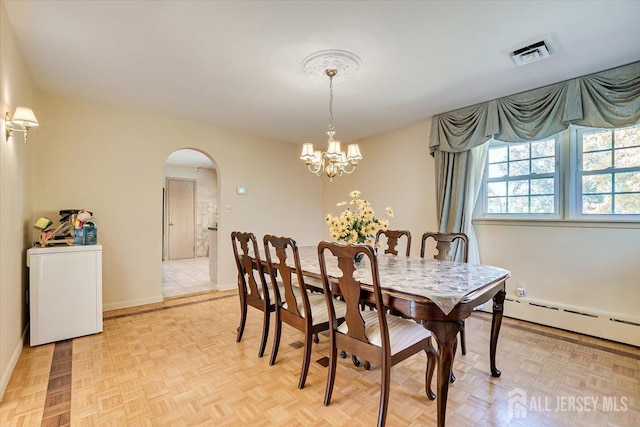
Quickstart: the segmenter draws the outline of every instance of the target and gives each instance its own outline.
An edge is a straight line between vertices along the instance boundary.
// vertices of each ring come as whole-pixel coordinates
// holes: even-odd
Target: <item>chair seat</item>
[[[316,325],[328,322],[329,321],[327,307],[324,294],[318,293],[314,293],[307,291],[312,317],[312,325]],[[342,301],[336,300],[334,304],[337,319],[344,318],[346,314],[346,304]],[[300,292],[300,288],[296,286],[292,287],[298,303],[297,310],[301,313],[302,317],[306,317],[304,311],[304,306]],[[284,286],[279,284],[279,290],[281,295],[284,295]],[[286,302],[284,302],[282,307],[286,308],[287,306]]]
[[[415,321],[388,314],[385,313],[388,325],[391,355],[393,355],[409,347],[414,344],[431,336],[430,332]],[[370,344],[380,347],[382,345],[378,313],[377,311],[360,311],[361,315],[365,323],[365,332]],[[346,334],[348,330],[346,322],[337,328],[340,333]]]
[[[312,324],[315,325],[327,322],[329,321],[327,307],[324,294],[322,294],[307,292],[312,316]],[[337,319],[344,318],[346,314],[346,305],[343,301],[335,300],[334,303],[334,308]],[[298,310],[304,315],[304,309],[303,304],[299,301]]]
[[[322,279],[320,279],[309,277],[305,277],[304,280],[306,286],[309,287],[313,288],[319,292],[322,293],[323,288]]]

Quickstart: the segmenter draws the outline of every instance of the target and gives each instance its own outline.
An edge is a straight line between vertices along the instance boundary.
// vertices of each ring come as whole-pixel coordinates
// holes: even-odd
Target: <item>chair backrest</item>
[[[292,314],[299,317],[306,317],[306,313],[311,313],[310,305],[304,284],[298,249],[295,241],[288,237],[281,237],[270,235],[264,235],[263,241],[268,270],[277,305],[282,306],[286,301],[286,310]],[[285,294],[281,296],[278,282],[281,282]],[[296,293],[301,297],[299,302],[293,287],[298,287],[300,291]],[[301,301],[303,304],[303,314],[299,311],[298,306]],[[275,258],[271,257],[275,254]]]
[[[400,239],[404,236],[406,237],[406,244],[405,255],[408,256],[410,255],[411,242],[411,233],[407,230],[379,230],[376,235],[375,240],[376,247],[377,247],[381,236],[385,235],[386,239],[387,247],[383,253],[388,254],[398,255],[398,251],[397,247]]]
[[[450,261],[454,260],[455,255],[452,250],[452,243],[462,244],[461,255],[461,262],[468,262],[468,238],[466,234],[462,233],[451,233],[427,232],[422,235],[422,242],[420,255],[423,259],[425,255],[427,240],[432,237],[436,242],[437,255],[433,255],[435,259]]]
[[[238,281],[239,291],[244,295],[249,295],[260,299],[264,299],[267,304],[270,304],[264,273],[264,267],[261,261],[257,241],[253,233],[241,232],[236,231],[231,233],[234,255],[238,271]]]
[[[374,250],[370,245],[352,244],[347,245],[335,242],[321,241],[318,246],[318,254],[325,296],[329,313],[330,328],[339,335],[333,300],[334,289],[329,280],[338,280],[339,292],[347,306],[345,319],[348,329],[345,335],[353,339],[369,344],[369,341],[365,333],[365,325],[360,311],[361,283],[352,276],[356,270],[354,263],[355,257],[358,253],[364,253],[364,257],[368,258],[372,281],[373,291],[380,327],[382,350],[390,352],[388,328],[380,287],[378,264]],[[327,250],[337,259],[338,267],[342,273],[341,277],[335,278],[330,278],[327,271],[326,254]]]

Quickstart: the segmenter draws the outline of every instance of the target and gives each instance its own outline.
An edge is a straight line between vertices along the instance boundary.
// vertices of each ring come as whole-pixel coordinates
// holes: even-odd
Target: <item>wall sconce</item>
[[[5,114],[6,142],[11,137],[14,131],[24,132],[24,143],[27,144],[27,136],[29,128],[40,126],[31,108],[17,106],[12,119],[9,116],[9,112]],[[21,128],[14,127],[19,125]]]

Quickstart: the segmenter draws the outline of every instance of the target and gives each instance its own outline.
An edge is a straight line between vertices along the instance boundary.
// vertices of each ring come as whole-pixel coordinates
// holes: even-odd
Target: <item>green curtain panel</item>
[[[555,134],[567,128],[572,124],[593,127],[607,128],[628,126],[640,122],[640,61],[625,66],[578,78],[434,116],[432,122],[430,141],[430,151],[460,152],[469,150],[486,142],[491,138],[508,142],[517,142],[542,139]]]

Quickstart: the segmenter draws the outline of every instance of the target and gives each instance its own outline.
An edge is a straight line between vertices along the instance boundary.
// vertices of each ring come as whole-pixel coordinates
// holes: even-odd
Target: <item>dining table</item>
[[[490,374],[498,378],[502,373],[496,368],[496,349],[502,320],[506,281],[510,276],[510,271],[494,266],[447,261],[425,258],[386,254],[376,255],[384,305],[404,317],[414,319],[431,332],[438,344],[437,357],[437,426],[445,427],[447,399],[457,341],[456,336],[463,326],[463,322],[472,312],[474,308],[492,299],[493,305],[489,351]],[[298,248],[303,276],[321,279],[317,246],[303,246]],[[353,277],[361,282],[363,302],[373,302],[371,270],[367,257],[355,264],[357,269]],[[342,274],[334,259],[328,254],[326,260],[328,277],[337,278]]]

